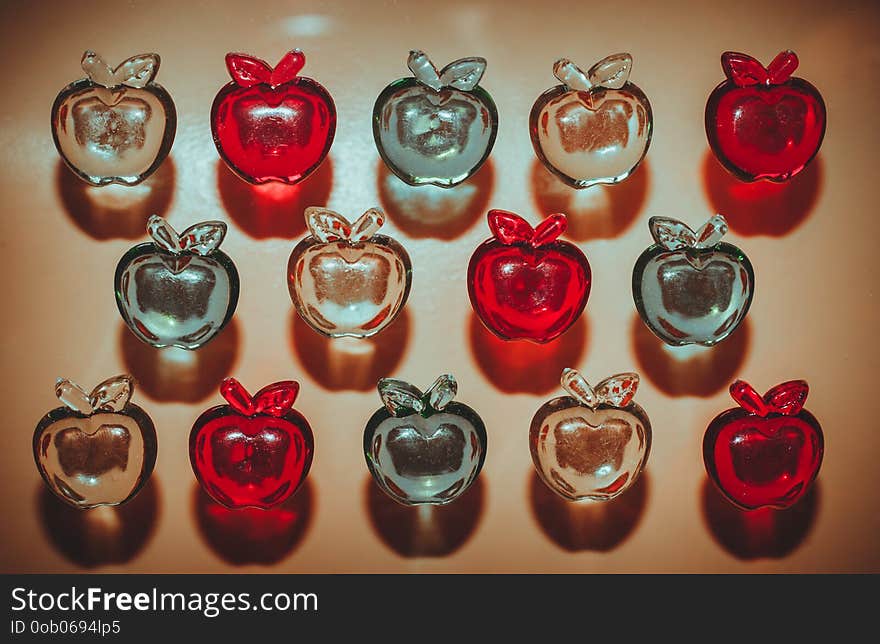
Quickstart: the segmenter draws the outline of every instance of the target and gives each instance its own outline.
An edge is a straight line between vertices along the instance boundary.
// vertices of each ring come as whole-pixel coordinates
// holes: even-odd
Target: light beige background
[[[604,571],[879,571],[880,485],[877,386],[877,114],[880,109],[880,7],[870,2],[533,3],[529,2],[4,2],[0,48],[5,66],[0,124],[3,303],[0,331],[4,448],[0,457],[2,570],[7,571],[521,571],[591,572]],[[207,123],[211,100],[227,78],[223,55],[241,49],[274,62],[291,47],[302,47],[308,59],[304,73],[323,82],[338,103],[338,131],[329,160],[315,177],[295,191],[253,191],[220,166]],[[406,190],[380,166],[369,125],[373,100],[386,83],[404,75],[408,49],[424,48],[440,66],[454,58],[481,54],[490,62],[483,82],[500,107],[500,132],[489,166],[454,194]],[[49,109],[57,91],[80,75],[79,58],[90,47],[114,61],[149,50],[163,56],[158,78],[177,102],[180,123],[171,157],[150,183],[136,190],[89,191],[61,166],[49,132]],[[377,203],[390,213],[387,231],[407,246],[416,270],[406,316],[374,342],[334,344],[319,338],[295,318],[283,277],[289,251],[304,233],[302,209],[317,202],[354,217]],[[44,492],[31,456],[31,429],[55,403],[54,378],[67,376],[87,386],[126,370],[141,382],[135,398],[155,419],[161,448],[153,484],[123,511],[80,514],[63,509]],[[231,223],[225,249],[242,272],[242,296],[233,324],[197,355],[160,354],[134,341],[117,315],[111,285],[115,263],[128,247],[144,239],[144,219],[156,210],[180,228],[211,217]],[[308,486],[275,513],[224,514],[200,498],[188,462],[187,437],[194,418],[219,400],[217,383],[231,373],[252,390],[277,379],[297,377],[303,385],[297,406],[313,423],[318,447]],[[470,311],[464,280],[468,256],[487,235],[485,212],[489,206],[517,211],[533,222],[556,208],[571,215],[570,237],[587,253],[594,271],[594,287],[583,321],[550,347],[503,345],[481,329]],[[567,365],[579,367],[591,381],[631,368],[644,376],[637,398],[653,420],[655,445],[643,483],[608,507],[572,507],[554,499],[534,480],[527,444],[528,421],[543,401],[560,393],[555,379]],[[489,429],[489,455],[478,485],[455,505],[432,514],[395,507],[371,486],[361,453],[362,425],[380,403],[373,387],[378,376],[395,375],[424,386],[447,370],[460,380],[460,399],[480,411]],[[649,242],[648,216],[672,215],[698,226],[718,209],[730,217],[730,241],[742,246],[756,266],[758,294],[741,333],[712,351],[670,354],[636,319],[629,286],[632,263]],[[526,127],[533,98],[553,84],[552,62],[563,54],[586,66],[617,50],[634,54],[633,81],[644,88],[654,107],[655,137],[643,168],[623,186],[574,194],[553,181],[536,165]],[[800,54],[799,74],[821,88],[830,118],[821,156],[789,187],[737,185],[709,157],[702,123],[705,98],[722,77],[718,55],[727,48],[745,51],[766,62],[785,47]],[[815,491],[790,513],[743,515],[725,505],[708,485],[701,458],[701,436],[710,418],[731,405],[725,386],[742,376],[762,390],[790,378],[806,378],[812,389],[807,406],[825,426],[827,454]]]

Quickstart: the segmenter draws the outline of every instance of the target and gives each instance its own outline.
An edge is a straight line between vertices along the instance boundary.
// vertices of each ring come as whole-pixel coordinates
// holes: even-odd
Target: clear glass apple
[[[558,59],[554,66],[554,74],[562,84],[547,90],[534,102],[529,119],[531,138],[536,155],[549,170],[572,188],[586,188],[596,184],[616,184],[632,175],[646,154],[651,140],[653,124],[651,105],[643,91],[628,80],[632,66],[631,54],[621,53],[604,58],[586,72],[567,59]]]
[[[376,233],[384,223],[384,214],[377,208],[369,209],[353,224],[337,213],[320,207],[308,207],[305,212],[306,221],[311,234],[294,247],[289,259],[287,280],[291,298],[299,315],[313,330],[330,337],[368,337],[376,334],[393,322],[405,304],[411,288],[412,270],[410,259],[402,245],[390,237]]]
[[[530,427],[529,442],[533,462],[539,476],[548,487],[563,498],[573,501],[585,500],[604,501],[615,498],[635,483],[645,466],[650,452],[652,436],[650,421],[642,408],[632,401],[640,379],[636,373],[619,374],[602,381],[594,388],[574,369],[564,369],[560,384],[569,395],[552,399],[543,405],[534,416]]]
[[[386,87],[377,98],[373,112],[373,133],[378,152],[391,171],[410,185],[432,184],[442,187],[450,187],[465,181],[481,167],[491,152],[497,134],[498,122],[497,108],[490,94],[478,84],[485,72],[486,62],[483,58],[461,58],[438,70],[423,51],[411,51],[407,63],[414,77],[398,79]]]
[[[191,350],[197,349],[215,337],[231,318],[237,305],[239,290],[239,276],[233,261],[219,249],[227,230],[226,224],[219,221],[209,221],[195,224],[179,234],[161,217],[153,215],[148,222],[148,232],[153,241],[134,246],[118,262],[114,282],[117,305],[122,318],[137,338],[157,348],[175,346]]]
[[[476,479],[485,460],[487,441],[485,426],[475,411],[466,405],[452,401],[457,392],[457,384],[452,375],[443,375],[425,392],[402,380],[381,379],[377,387],[385,407],[376,411],[367,423],[364,434],[364,449],[368,469],[380,488],[394,500],[405,505],[446,504],[459,497]]]
[[[715,215],[696,232],[675,218],[652,217],[648,222],[655,243],[641,254],[633,268],[632,285],[635,304],[641,318],[651,331],[667,344],[674,346],[693,344],[712,346],[728,337],[740,324],[749,310],[754,292],[755,277],[751,262],[742,250],[733,245],[720,241],[729,228],[723,215]]]
[[[153,422],[143,409],[130,402],[134,386],[131,376],[123,375],[103,381],[90,394],[69,380],[59,378],[55,388],[56,395],[63,405],[47,413],[38,423],[33,436],[33,453],[38,470],[49,489],[66,503],[83,510],[103,505],[119,505],[134,497],[149,479],[157,458],[157,438]]]
[[[176,133],[176,110],[170,95],[165,89],[153,81],[159,69],[160,59],[157,54],[143,54],[129,58],[113,69],[96,52],[86,51],[82,59],[82,67],[88,76],[70,84],[59,93],[52,107],[51,120],[54,141],[59,153],[69,168],[84,181],[96,186],[112,184],[135,185],[150,176],[168,155]]]

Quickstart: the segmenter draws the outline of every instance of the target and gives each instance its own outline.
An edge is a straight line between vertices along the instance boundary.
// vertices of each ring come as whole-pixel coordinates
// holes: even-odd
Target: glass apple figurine
[[[729,228],[723,215],[715,215],[696,232],[679,220],[653,216],[648,222],[655,243],[640,255],[633,269],[632,286],[634,301],[640,316],[648,328],[665,343],[674,346],[693,344],[712,346],[727,338],[740,324],[749,310],[754,292],[755,278],[751,262],[742,250],[733,245],[720,241]]]
[[[385,378],[379,381],[378,388],[384,407],[376,411],[369,420],[364,431],[364,449],[368,469],[378,485],[391,498],[404,505],[445,504],[457,498],[474,482],[484,463],[488,438],[483,421],[472,408],[452,400],[457,392],[457,384],[453,376],[447,374],[439,377],[425,393],[405,381]]]
[[[727,51],[720,58],[727,79],[716,87],[710,95],[705,109],[705,126],[710,147],[723,166],[740,180],[749,182],[761,179],[777,182],[786,181],[801,172],[817,154],[824,136],[826,124],[825,104],[818,90],[806,80],[790,76],[798,66],[798,58],[793,51],[782,51],[766,68],[747,54]]]
[[[112,506],[122,504],[134,497],[143,487],[152,473],[157,457],[157,438],[153,422],[144,410],[130,401],[134,388],[132,376],[120,375],[102,382],[89,393],[67,379],[58,379],[54,392],[63,405],[48,412],[37,424],[33,439],[33,452],[37,468],[49,490],[72,507],[87,509],[103,505]]]
[[[209,342],[230,320],[236,308],[239,292],[239,278],[237,270],[231,259],[219,249],[227,230],[226,224],[219,221],[209,221],[196,224],[179,234],[161,217],[154,215],[148,220],[148,232],[153,241],[136,245],[127,251],[117,265],[114,282],[117,305],[122,318],[138,339],[157,348],[173,346],[194,350]]]
[[[622,373],[603,380],[594,389],[576,370],[565,368],[562,373],[561,386],[570,395],[555,398],[544,404],[531,420],[529,443],[533,462],[539,476],[548,487],[563,498],[572,501],[586,500],[603,501],[615,498],[635,483],[645,466],[651,449],[652,434],[650,422],[644,410],[632,401],[640,381],[636,373]]]
[[[487,223],[494,236],[477,247],[470,260],[467,278],[470,300],[477,315],[488,329],[504,340],[526,339],[538,343],[546,343],[558,337],[575,322],[584,310],[591,288],[591,272],[588,260],[579,248],[570,242],[557,240],[566,228],[565,214],[552,214],[534,228],[518,215],[503,210],[490,210]]]
[[[497,108],[490,94],[478,84],[485,72],[486,62],[484,58],[462,58],[451,63],[439,71],[423,51],[411,51],[407,63],[414,76],[394,81],[381,92],[375,103],[373,113],[373,134],[379,154],[390,170],[409,185],[431,184],[442,187],[452,187],[464,181],[477,172],[491,152],[497,134],[498,122]]]
[[[321,207],[310,207],[305,210],[306,223],[311,234],[297,244],[290,255],[287,273],[288,288],[297,312],[307,324],[317,332],[330,337],[352,336],[362,338],[374,335],[389,325],[403,308],[411,288],[412,270],[409,256],[403,246],[391,237],[376,234],[384,222],[384,215],[378,208],[369,209],[353,224],[337,213]]]
[[[155,53],[133,56],[112,69],[96,52],[86,51],[82,59],[82,67],[87,76],[66,86],[58,95],[52,107],[51,120],[54,143],[64,162],[78,177],[96,187],[116,183],[130,186],[140,183],[154,172],[168,155],[176,133],[176,110],[170,94],[154,80],[160,66],[160,57]]]
[[[328,154],[334,138],[337,118],[334,101],[327,90],[314,79],[298,75],[306,63],[304,54],[297,49],[287,52],[274,68],[264,61],[242,53],[229,53],[226,57],[226,65],[233,80],[220,89],[213,102],[210,119],[213,138],[220,156],[230,169],[242,179],[252,184],[261,184],[273,181],[294,185],[313,173]]]
[[[536,155],[549,170],[565,183],[574,188],[586,188],[596,184],[616,184],[628,178],[646,155],[651,140],[653,124],[651,105],[642,90],[628,80],[632,66],[632,56],[626,52],[606,57],[585,72],[568,59],[558,59],[554,65],[554,75],[562,84],[548,90],[538,97],[532,108],[529,123],[531,139]]]
[[[771,388],[762,398],[749,383],[739,380],[730,385],[730,394],[740,407],[726,410],[713,419],[706,430],[703,442],[703,457],[708,474],[720,491],[729,501],[742,509],[749,510],[765,507],[783,509],[791,506],[804,495],[818,474],[824,451],[824,436],[818,420],[803,407],[808,394],[808,384],[802,380],[789,381]]]
[[[215,406],[202,413],[193,425],[189,440],[190,461],[195,475],[204,491],[214,500],[224,506],[233,509],[252,507],[267,509],[283,502],[297,491],[309,473],[314,451],[313,433],[306,419],[292,408],[300,388],[296,381],[284,381],[270,384],[251,396],[235,378],[226,378],[221,384],[220,393],[228,404]]]

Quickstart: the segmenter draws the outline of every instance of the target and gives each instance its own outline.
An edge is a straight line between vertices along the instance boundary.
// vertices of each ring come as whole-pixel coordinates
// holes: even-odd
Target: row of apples
[[[298,183],[314,172],[329,152],[335,135],[337,115],[333,98],[318,81],[299,75],[306,61],[302,51],[292,50],[274,67],[252,56],[230,52],[225,59],[232,81],[220,89],[213,102],[210,119],[214,142],[222,159],[242,179],[255,185],[269,182]],[[498,112],[492,96],[479,84],[487,66],[484,58],[460,58],[439,71],[423,51],[411,51],[407,62],[413,76],[392,81],[376,98],[372,120],[375,143],[382,159],[399,178],[412,185],[455,186],[473,175],[490,155],[498,131]],[[54,143],[69,167],[82,179],[94,185],[138,184],[155,171],[170,151],[176,130],[176,109],[169,93],[154,81],[160,62],[158,54],[137,55],[112,68],[95,52],[86,51],[81,62],[87,77],[70,84],[59,93],[51,110]],[[628,53],[605,57],[586,72],[567,59],[557,60],[552,71],[561,83],[537,97],[530,114],[530,133],[536,156],[559,178],[574,189],[621,182],[629,177],[647,153],[653,130],[652,106],[644,92],[629,80],[633,59]],[[782,51],[766,68],[749,55],[726,51],[721,62],[727,78],[710,93],[704,116],[709,144],[723,165],[741,180],[786,181],[803,169],[817,154],[825,132],[825,104],[818,90],[805,80],[791,76],[799,62],[793,51]]]
[[[332,144],[336,117],[332,98],[317,82],[298,75],[306,59],[292,50],[274,68],[250,56],[230,53],[226,61],[233,79],[216,97],[210,120],[219,154],[238,176],[252,183],[301,181],[321,163]],[[410,184],[456,185],[473,174],[489,155],[497,132],[497,111],[489,94],[479,86],[486,61],[463,58],[438,71],[422,52],[412,52],[408,62],[414,76],[390,84],[377,99],[373,122],[379,155],[399,177]],[[153,172],[171,149],[176,121],[173,101],[153,80],[160,61],[156,55],[135,56],[113,70],[91,51],[82,58],[88,77],[63,89],[53,108],[53,132],[59,152],[76,175],[94,185],[139,183]],[[219,249],[227,228],[222,222],[202,222],[179,234],[159,216],[147,224],[152,241],[132,248],[117,266],[115,288],[120,313],[136,337],[156,347],[200,348],[228,322],[236,307],[240,280],[232,260]],[[412,266],[400,243],[378,232],[385,217],[373,208],[353,223],[323,207],[306,209],[309,234],[293,251],[286,276],[297,311],[314,330],[331,337],[375,335],[392,322],[409,297]],[[482,322],[503,340],[553,341],[576,321],[586,305],[592,278],[588,261],[579,248],[558,238],[565,231],[565,215],[551,215],[534,228],[513,212],[489,212],[492,235],[471,257],[467,281],[472,304]],[[228,403],[208,410],[195,422],[189,443],[193,470],[209,496],[229,507],[270,507],[293,495],[307,475],[315,447],[307,420],[292,409],[300,385],[291,381],[273,383],[251,396],[236,380],[227,378],[220,391]],[[157,455],[156,433],[148,414],[130,401],[134,383],[122,375],[103,383],[90,393],[63,379],[55,390],[63,405],[41,419],[34,436],[34,456],[45,482],[65,501],[79,508],[119,504],[133,497],[151,474]],[[553,67],[562,84],[540,96],[532,111],[531,134],[537,155],[562,181],[575,188],[626,180],[647,152],[652,130],[650,103],[629,79],[632,57],[623,54],[607,57],[585,73],[565,59]],[[378,385],[384,405],[367,423],[363,445],[368,467],[381,488],[401,504],[446,503],[458,497],[477,477],[487,453],[485,424],[471,407],[455,402],[456,381],[447,374],[424,393],[407,382],[384,378]],[[718,214],[697,231],[673,219],[651,218],[653,244],[636,261],[632,287],[637,310],[650,329],[669,345],[714,344],[725,339],[746,316],[755,286],[752,265],[741,250],[720,240],[728,226]],[[553,490],[569,500],[614,498],[635,483],[650,453],[651,430],[647,415],[633,400],[639,376],[621,373],[591,387],[576,371],[565,370],[561,383],[568,395],[544,404],[531,423],[530,446],[538,474]],[[791,76],[798,60],[786,51],[765,68],[749,56],[728,52],[721,60],[728,78],[710,96],[705,120],[711,146],[724,165],[742,180],[788,180],[816,155],[824,133],[824,103],[813,85]],[[743,508],[786,507],[802,496],[818,472],[824,450],[821,426],[803,407],[808,389],[803,380],[783,383],[762,396],[741,380],[730,387],[739,407],[720,414],[710,425],[703,444],[708,473],[731,502]]]

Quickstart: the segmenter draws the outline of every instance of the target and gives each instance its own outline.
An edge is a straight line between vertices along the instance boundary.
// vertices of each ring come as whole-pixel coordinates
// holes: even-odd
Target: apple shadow
[[[656,387],[668,396],[678,397],[687,396],[710,397],[727,387],[734,378],[742,365],[748,352],[752,332],[749,317],[745,318],[737,329],[726,339],[713,347],[690,345],[682,347],[674,347],[667,345],[650,331],[639,316],[635,314],[631,327],[631,334],[634,353],[641,372]]]
[[[522,393],[545,394],[559,388],[559,381],[563,368],[574,367],[582,362],[589,340],[589,325],[588,316],[585,312],[567,331],[551,342],[541,345],[526,341],[505,341],[496,336],[485,327],[475,313],[471,312],[469,327],[470,347],[480,369],[493,386],[505,393]]]
[[[195,483],[193,491],[193,503],[200,535],[209,547],[225,562],[237,566],[251,564],[271,565],[285,558],[301,544],[306,534],[315,510],[314,489],[307,478],[295,494],[279,505],[266,510],[252,507],[233,510],[216,503]]]
[[[112,564],[121,564],[131,561],[141,552],[154,532],[159,508],[158,484],[154,473],[137,495],[123,505],[113,507],[103,506],[88,510],[77,509],[62,501],[41,482],[37,491],[37,503],[40,521],[46,536],[54,548],[67,559],[80,567],[89,568]]]
[[[174,194],[176,169],[173,159],[170,155],[149,178],[134,186],[125,186],[116,184],[100,187],[92,186],[79,178],[59,159],[56,168],[56,187],[67,215],[79,229],[95,240],[124,239],[140,239],[146,237],[147,221],[152,214],[165,215]]]
[[[448,240],[457,238],[470,228],[487,209],[494,182],[494,166],[491,159],[487,160],[475,175],[459,185],[449,188],[444,188],[432,185],[411,186],[399,179],[379,158],[377,174],[377,184],[380,201],[383,209],[398,228],[410,237],[417,238],[429,237]]]
[[[303,211],[310,206],[323,206],[328,202],[333,182],[333,164],[329,155],[314,172],[298,184],[291,185],[275,182],[258,185],[253,185],[241,179],[218,158],[216,166],[218,188],[223,206],[234,223],[249,236],[256,239],[278,238],[293,239],[302,235],[307,230]]]
[[[410,335],[411,317],[405,306],[395,320],[378,334],[369,338],[329,338],[313,330],[296,312],[292,310],[290,323],[292,347],[300,363],[312,379],[327,390],[336,391],[346,390],[367,391],[375,387],[379,379],[393,372],[407,350]]]
[[[444,557],[452,554],[463,546],[472,535],[479,521],[485,505],[485,486],[481,477],[477,478],[461,496],[448,504],[439,506],[435,505],[407,506],[398,503],[386,495],[373,480],[372,476],[368,476],[365,487],[366,504],[373,530],[387,546],[401,556],[410,558],[425,557]]]
[[[529,501],[534,518],[546,536],[561,548],[569,552],[591,551],[608,552],[618,547],[634,532],[644,512],[650,488],[648,473],[643,472],[633,486],[618,497],[609,501],[586,501],[574,502],[563,499],[543,483],[536,472],[532,471],[529,480]]]
[[[227,326],[207,344],[195,351],[174,347],[157,349],[139,340],[123,322],[120,327],[119,345],[123,363],[128,371],[135,379],[137,388],[146,396],[156,401],[169,402],[197,403],[217,392],[221,381],[231,373],[239,352],[240,333],[237,321],[234,317]]]
[[[644,160],[629,178],[617,185],[597,185],[584,189],[575,189],[566,185],[548,170],[539,160],[534,159],[531,171],[531,186],[534,201],[539,212],[545,215],[552,213],[564,213],[568,219],[567,237],[580,242],[598,239],[611,239],[621,236],[636,220],[646,202],[651,174],[648,159]]]
[[[766,508],[750,511],[742,510],[731,504],[707,477],[703,482],[701,497],[703,519],[716,542],[724,549],[738,559],[751,560],[762,558],[783,558],[790,554],[803,542],[813,525],[820,505],[821,492],[818,480],[814,482],[803,498],[790,508],[783,510]]]
[[[786,183],[777,183],[766,181],[742,182],[727,171],[718,161],[710,149],[706,151],[703,164],[703,177],[704,189],[714,211],[725,216],[732,232],[744,236],[763,235],[777,237],[787,235],[803,223],[811,212],[817,200],[823,180],[823,162],[820,154],[800,173]]]

